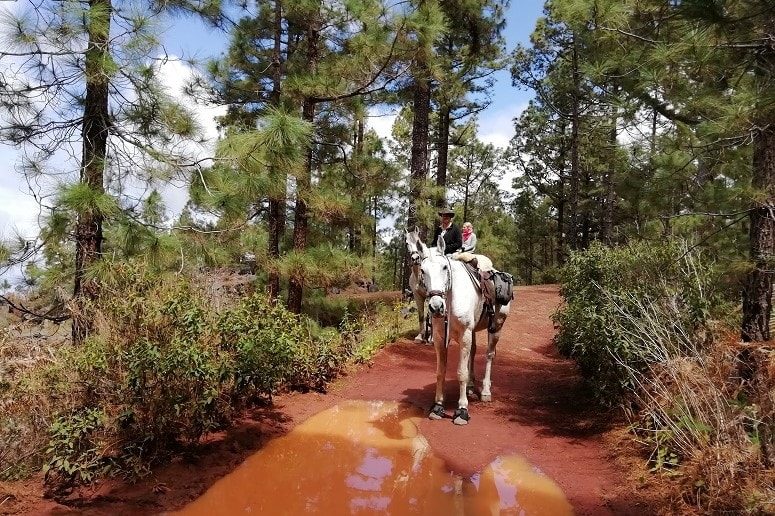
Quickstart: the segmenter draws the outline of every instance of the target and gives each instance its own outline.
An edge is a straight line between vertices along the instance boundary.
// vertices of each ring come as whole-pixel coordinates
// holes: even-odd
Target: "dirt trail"
[[[651,513],[647,502],[625,484],[628,474],[613,459],[603,439],[612,419],[592,406],[572,363],[560,357],[550,341],[555,332],[550,316],[560,302],[557,288],[552,286],[518,287],[514,306],[502,334],[493,370],[493,401],[487,404],[475,401],[470,404],[471,424],[456,428],[449,419],[439,421],[422,420],[419,431],[427,438],[434,452],[459,474],[468,475],[480,470],[499,455],[520,454],[558,483],[578,515],[635,514]],[[312,415],[347,399],[386,399],[407,402],[426,409],[432,404],[435,378],[435,357],[433,348],[402,339],[378,353],[371,367],[361,367],[335,382],[326,394],[315,393],[279,395],[271,407],[259,408],[230,431],[214,435],[193,454],[180,459],[135,485],[110,481],[72,495],[65,506],[40,498],[37,492],[21,490],[0,507],[0,511],[65,514],[69,508],[83,514],[123,514],[156,513],[178,508],[195,498],[274,436],[281,435]],[[456,368],[458,348],[452,345],[446,386],[447,412],[452,413],[457,396]],[[483,371],[482,345],[477,358],[477,372]],[[479,333],[480,344],[486,333]]]

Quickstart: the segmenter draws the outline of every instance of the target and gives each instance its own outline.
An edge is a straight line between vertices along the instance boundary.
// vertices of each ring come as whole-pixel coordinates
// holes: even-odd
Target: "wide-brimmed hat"
[[[437,211],[439,216],[448,215],[452,217],[456,216],[455,215],[454,211],[448,208],[442,208]]]

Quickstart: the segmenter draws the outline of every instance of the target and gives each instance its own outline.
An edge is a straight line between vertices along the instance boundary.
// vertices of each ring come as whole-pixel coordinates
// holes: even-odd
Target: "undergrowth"
[[[52,347],[23,366],[0,372],[0,477],[7,479],[22,478],[43,466],[49,486],[56,489],[89,482],[103,475],[118,475],[130,478],[147,473],[154,464],[167,459],[181,446],[195,442],[204,434],[228,425],[244,406],[269,398],[280,389],[321,390],[352,360],[366,360],[381,346],[394,339],[401,327],[397,309],[383,307],[365,314],[346,314],[340,330],[323,328],[307,318],[296,316],[279,305],[272,305],[260,294],[246,295],[225,306],[221,298],[213,307],[213,296],[194,279],[183,274],[158,275],[135,263],[108,264],[102,272],[100,300],[87,307],[95,328],[81,347],[66,343]]]
[[[638,244],[614,249],[597,246],[573,256],[563,273],[563,294],[567,303],[555,316],[561,327],[556,340],[562,352],[576,359],[599,399],[624,407],[629,417],[634,438],[644,449],[649,470],[670,480],[679,500],[708,514],[728,513],[775,514],[775,442],[772,435],[775,422],[775,350],[771,343],[742,345],[723,322],[734,306],[713,290],[718,283],[713,267],[678,243],[659,246]],[[742,376],[740,358],[744,349],[756,367],[753,377]]]

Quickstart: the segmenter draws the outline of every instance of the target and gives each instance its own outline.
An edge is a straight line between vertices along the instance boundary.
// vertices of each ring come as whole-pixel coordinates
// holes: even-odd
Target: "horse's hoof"
[[[492,400],[492,395],[490,394],[486,394],[488,395],[483,394],[480,398],[482,402],[491,402]]]
[[[470,416],[466,408],[460,408],[455,411],[453,418],[453,423],[460,426],[467,425],[470,419]]]
[[[424,342],[425,340],[422,335],[423,334],[418,334],[414,339],[415,342],[420,343]]]
[[[443,419],[445,415],[443,407],[440,403],[435,403],[431,409],[430,414],[429,412],[428,418],[432,420],[438,420]]]

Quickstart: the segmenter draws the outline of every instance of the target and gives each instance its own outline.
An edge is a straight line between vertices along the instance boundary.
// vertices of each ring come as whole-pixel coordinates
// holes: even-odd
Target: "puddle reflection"
[[[178,513],[184,515],[242,514],[247,513],[279,515],[311,513],[322,514],[498,514],[562,516],[572,514],[572,510],[558,486],[519,457],[499,457],[480,474],[464,479],[448,471],[441,460],[433,455],[425,438],[418,433],[416,423],[423,415],[419,410],[393,402],[352,402],[344,403],[312,417],[285,436],[271,441],[234,471],[214,484],[205,494]]]

